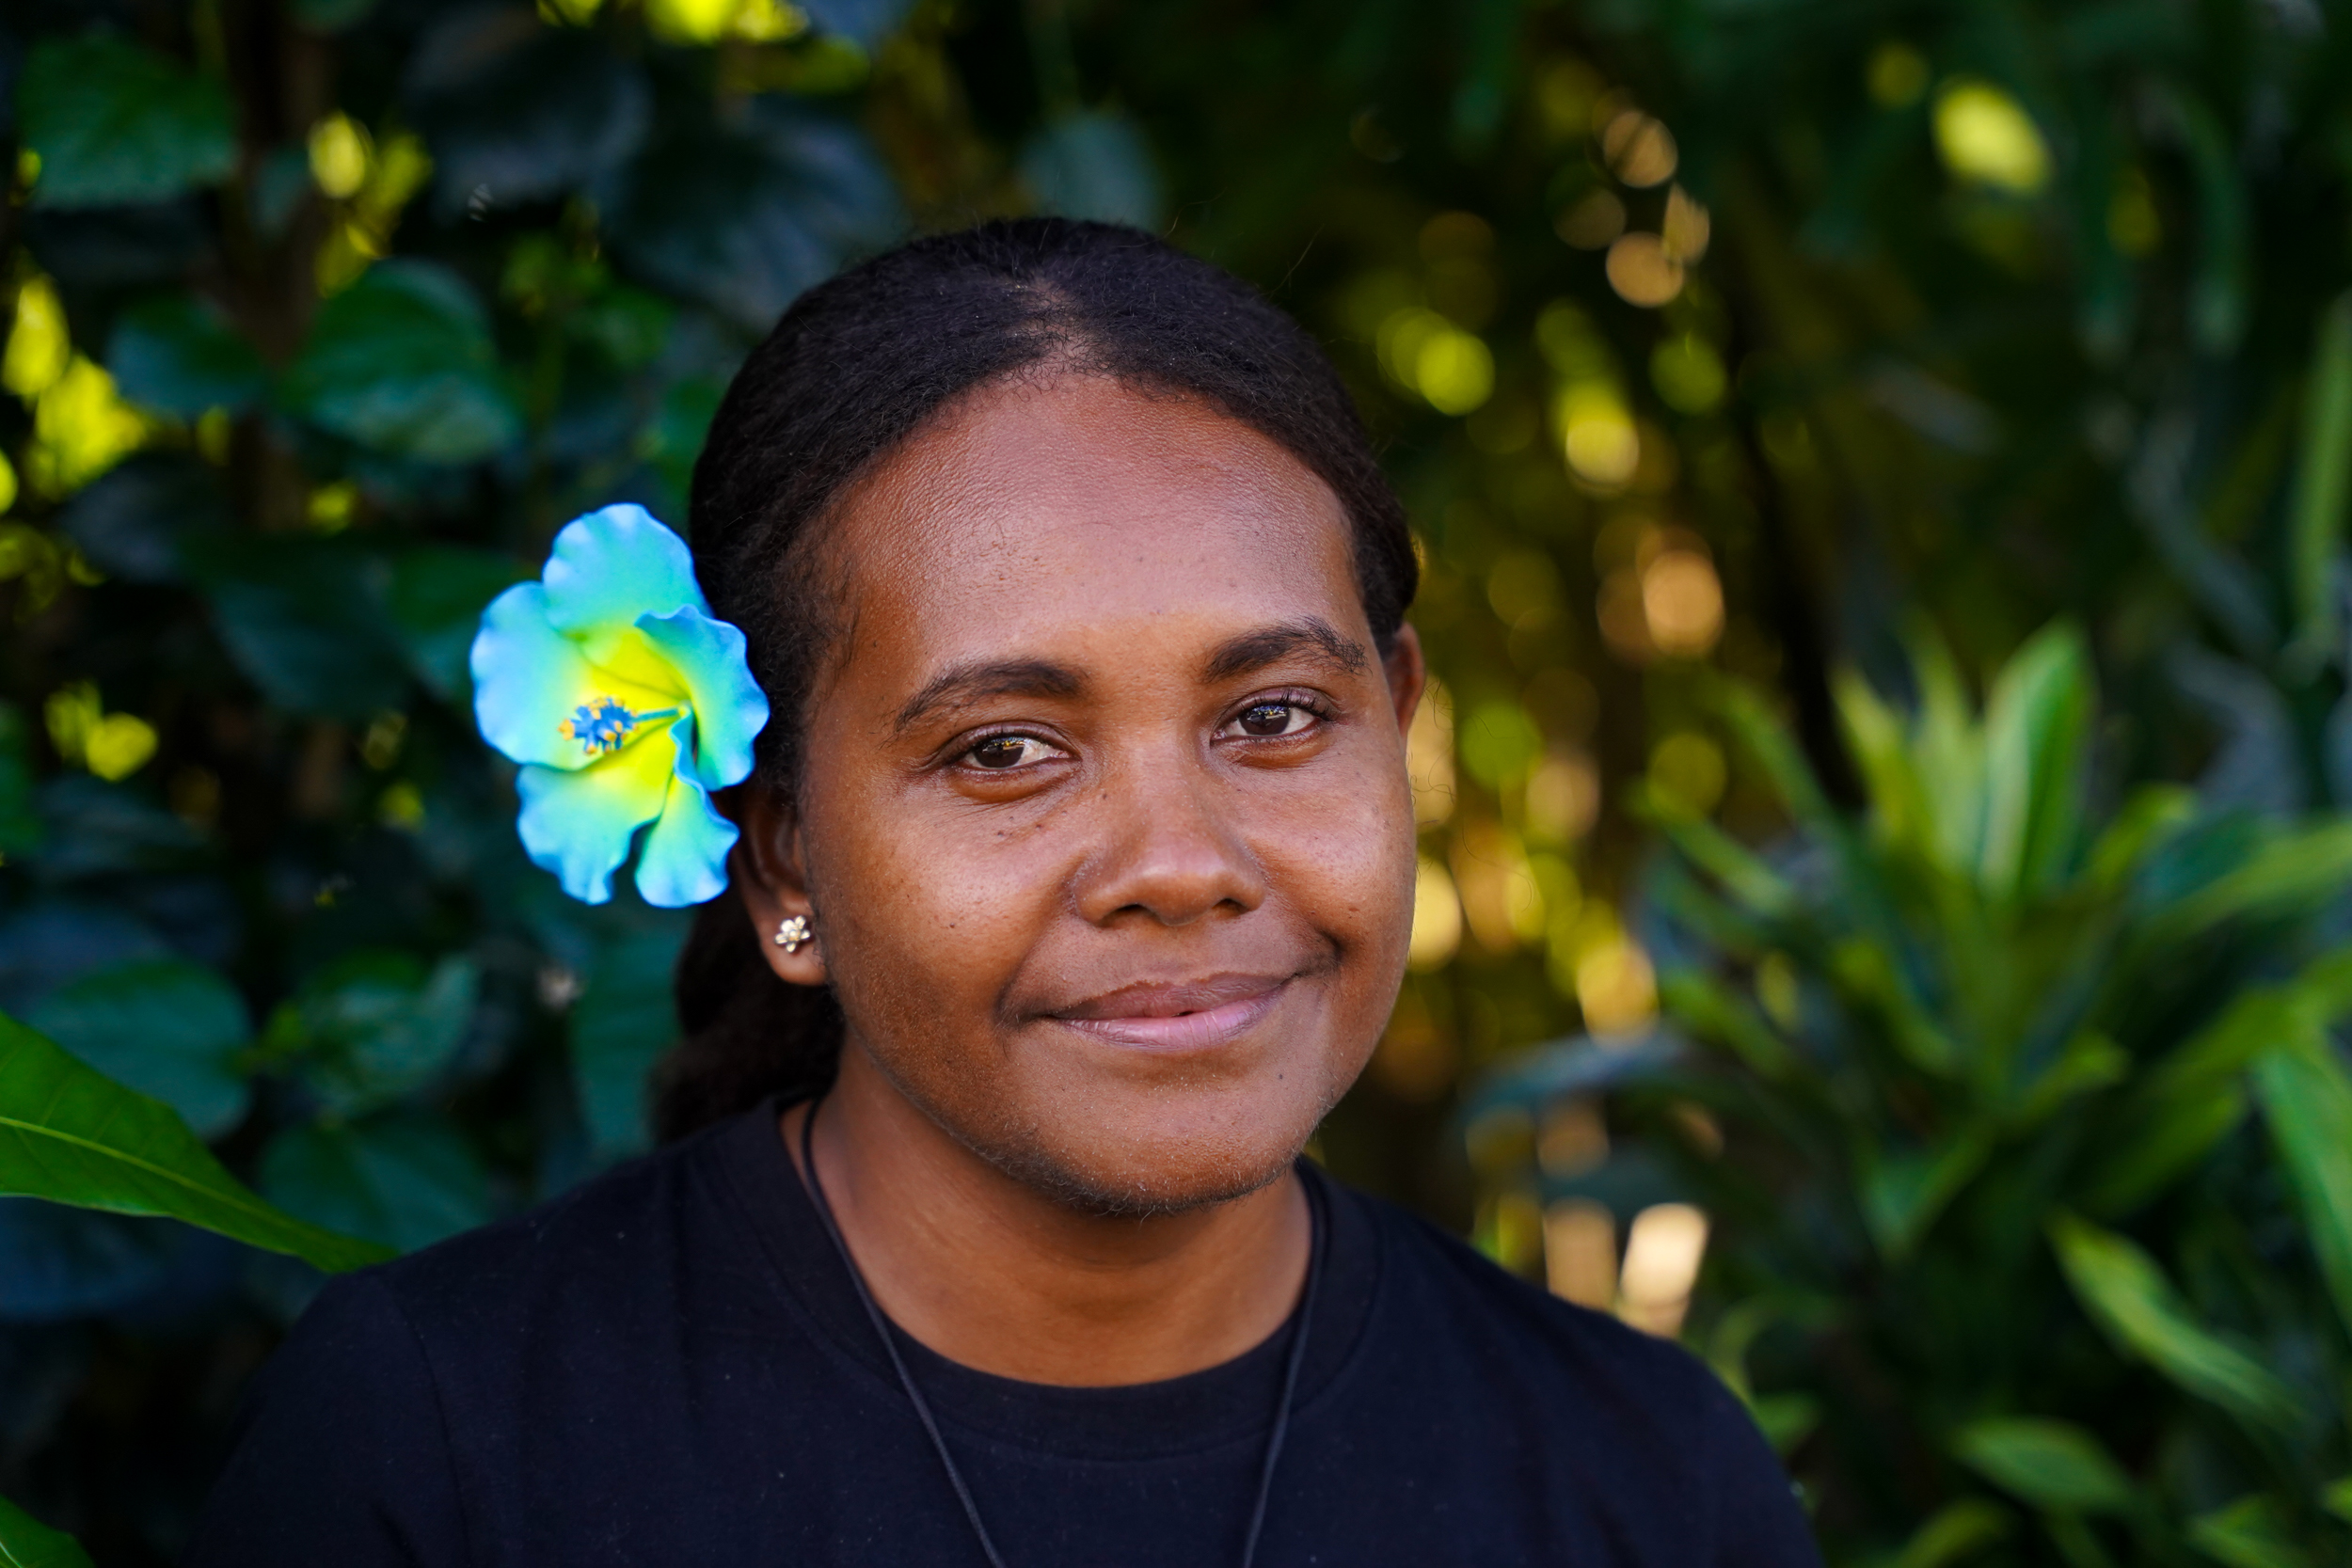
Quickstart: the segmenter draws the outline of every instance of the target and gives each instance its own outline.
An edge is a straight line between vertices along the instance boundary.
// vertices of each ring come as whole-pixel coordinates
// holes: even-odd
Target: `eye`
[[[1034,737],[1018,735],[1000,735],[988,737],[976,744],[964,755],[964,760],[982,769],[1001,771],[1044,759],[1054,749]]]
[[[1302,702],[1291,698],[1253,702],[1229,721],[1228,729],[1250,737],[1268,738],[1300,734],[1317,721],[1321,715]]]

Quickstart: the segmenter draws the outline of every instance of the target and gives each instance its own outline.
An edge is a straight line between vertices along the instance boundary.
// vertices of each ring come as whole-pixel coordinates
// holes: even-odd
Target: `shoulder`
[[[1350,1195],[1368,1210],[1382,1237],[1391,1309],[1407,1320],[1402,1325],[1429,1342],[1451,1341],[1467,1360],[1557,1413],[1563,1421],[1598,1422],[1624,1439],[1644,1440],[1686,1458],[1749,1447],[1756,1440],[1751,1418],[1740,1402],[1710,1368],[1678,1343],[1633,1329],[1611,1315],[1575,1305],[1511,1274],[1426,1220],[1374,1197]]]
[[[1786,1475],[1740,1401],[1712,1370],[1680,1345],[1631,1328],[1609,1315],[1565,1302],[1507,1272],[1420,1217],[1358,1195],[1382,1236],[1386,1331],[1409,1336],[1429,1384],[1470,1388],[1483,1424],[1515,1427],[1521,1448],[1560,1467],[1559,1487],[1601,1485],[1689,1529],[1687,1558],[1693,1562],[1815,1568],[1819,1560]]]

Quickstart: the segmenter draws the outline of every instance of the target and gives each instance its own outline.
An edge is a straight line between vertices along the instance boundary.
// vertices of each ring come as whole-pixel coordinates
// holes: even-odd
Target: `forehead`
[[[1191,626],[1211,636],[1311,614],[1363,636],[1343,509],[1328,486],[1278,442],[1191,398],[1138,390],[1102,377],[1073,375],[993,387],[965,400],[901,448],[846,499],[833,531],[852,604],[856,659],[889,642],[924,663],[999,651],[1009,641],[1131,634],[1141,622],[1172,633]]]

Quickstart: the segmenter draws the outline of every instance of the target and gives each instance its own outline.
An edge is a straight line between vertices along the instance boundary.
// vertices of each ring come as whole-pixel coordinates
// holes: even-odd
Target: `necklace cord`
[[[926,1432],[991,1568],[1006,1568],[933,1415],[905,1362],[888,1324],[846,1244],[817,1168],[812,1132],[820,1099],[810,1102],[803,1119],[801,1141],[805,1182],[823,1227],[842,1263],[866,1316],[881,1339],[901,1386]],[[1240,1561],[1242,1568],[1252,1568],[1270,1500],[1274,1477],[1285,1442],[1313,1313],[1327,1228],[1320,1193],[1311,1183],[1306,1186],[1311,1220],[1310,1255],[1304,1286],[1287,1346],[1281,1389],[1268,1440]]]

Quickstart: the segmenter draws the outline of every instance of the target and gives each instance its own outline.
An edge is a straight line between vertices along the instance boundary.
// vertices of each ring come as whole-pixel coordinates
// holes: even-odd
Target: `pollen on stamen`
[[[642,716],[612,696],[600,695],[576,708],[573,717],[559,723],[559,733],[580,741],[588,755],[615,752],[628,739]]]

